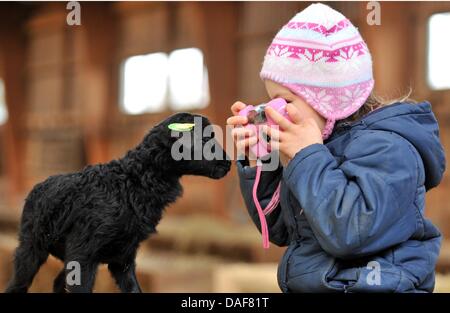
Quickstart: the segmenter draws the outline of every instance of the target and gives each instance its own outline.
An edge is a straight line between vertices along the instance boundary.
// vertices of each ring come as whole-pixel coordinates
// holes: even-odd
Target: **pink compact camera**
[[[266,106],[271,107],[287,119],[290,120],[286,108],[287,102],[282,98],[276,98],[267,103],[256,106],[249,105],[244,109],[239,112],[239,116],[246,116],[248,119],[248,124],[245,125],[246,128],[250,127],[254,129],[258,136],[258,143],[250,148],[251,152],[258,158],[264,157],[265,155],[269,154],[271,150],[270,145],[267,139],[261,138],[258,127],[260,125],[265,125],[272,126],[277,125],[268,115],[267,117],[264,110]]]

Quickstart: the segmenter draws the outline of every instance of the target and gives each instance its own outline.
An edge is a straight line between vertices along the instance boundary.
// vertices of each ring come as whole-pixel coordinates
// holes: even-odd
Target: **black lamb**
[[[230,168],[231,163],[222,148],[218,145],[212,131],[203,136],[202,132],[205,127],[211,127],[207,118],[189,113],[178,113],[166,119],[154,127],[137,147],[127,152],[124,157],[105,164],[90,165],[77,173],[52,176],[35,186],[26,198],[21,220],[19,236],[19,245],[15,253],[13,277],[5,292],[27,292],[35,275],[50,253],[64,262],[64,267],[55,279],[53,288],[53,292],[92,292],[98,265],[102,263],[108,264],[108,269],[122,292],[140,292],[141,290],[135,275],[135,256],[140,243],[154,233],[166,206],[176,200],[183,193],[179,180],[182,175],[199,175],[217,179],[226,175]],[[192,157],[179,160],[172,157],[172,145],[185,135],[190,140],[189,146],[183,145],[180,151]],[[67,266],[73,261],[78,262],[80,269],[79,283],[67,284],[66,275],[73,269]],[[175,133],[168,126],[174,123],[193,123],[191,130]],[[212,144],[215,158],[194,158],[194,154],[201,155],[205,146]]]

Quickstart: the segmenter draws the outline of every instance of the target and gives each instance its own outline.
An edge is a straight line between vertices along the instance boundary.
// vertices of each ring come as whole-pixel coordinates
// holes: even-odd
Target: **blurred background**
[[[215,124],[224,126],[231,104],[238,99],[250,104],[265,101],[267,97],[258,75],[265,51],[276,32],[296,13],[311,3],[303,2],[81,2],[81,25],[67,25],[67,2],[1,2],[0,7],[0,287],[1,291],[10,277],[17,230],[24,198],[34,184],[53,174],[80,170],[87,164],[105,162],[121,156],[139,142],[152,125],[176,111],[192,111],[208,115]],[[261,248],[261,237],[247,215],[240,194],[234,168],[226,178],[218,181],[195,177],[183,178],[184,196],[167,211],[158,229],[160,234],[143,243],[137,260],[138,277],[145,292],[240,292],[279,291],[276,281],[276,267],[284,249],[273,246],[267,252]],[[448,35],[450,28],[450,2],[381,2],[381,25],[367,25],[367,2],[324,2],[345,15],[357,26],[368,45],[374,60],[375,89],[382,97],[393,98],[404,95],[411,86],[413,99],[430,101],[440,123],[443,144],[448,150],[450,137],[450,46]],[[449,176],[445,175],[441,185],[427,194],[427,215],[446,236],[439,261],[436,292],[450,291],[450,214]],[[34,280],[31,292],[50,292],[53,280],[62,264],[51,256]],[[99,270],[95,292],[118,291],[103,265]]]

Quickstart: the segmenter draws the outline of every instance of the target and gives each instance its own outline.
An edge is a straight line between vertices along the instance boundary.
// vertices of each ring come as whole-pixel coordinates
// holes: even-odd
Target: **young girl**
[[[340,13],[323,4],[313,4],[298,14],[279,31],[267,51],[261,73],[269,98],[283,98],[289,103],[286,107],[290,121],[272,109],[266,108],[265,113],[279,124],[279,129],[264,128],[280,153],[281,164],[276,171],[263,171],[259,179],[257,197],[263,208],[268,204],[280,182],[280,203],[266,217],[270,241],[279,246],[288,246],[278,268],[278,283],[283,292],[433,292],[435,280],[434,270],[440,247],[441,235],[436,227],[424,217],[425,192],[440,183],[445,167],[445,155],[439,139],[438,125],[428,102],[417,103],[401,100],[387,105],[373,95],[372,61],[367,47],[356,28]],[[242,193],[250,215],[259,229],[261,224],[252,194],[256,173],[255,160],[237,161]],[[258,142],[258,136],[250,129],[235,126],[233,134],[238,149],[247,149]],[[226,123],[233,126],[244,125],[249,121],[238,114],[246,105],[239,101],[231,107],[233,115]]]

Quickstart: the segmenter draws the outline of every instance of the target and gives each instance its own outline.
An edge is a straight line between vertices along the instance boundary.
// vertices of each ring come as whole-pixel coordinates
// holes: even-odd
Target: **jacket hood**
[[[422,159],[425,171],[425,186],[427,190],[439,185],[446,167],[445,160],[445,153],[440,141],[439,134],[439,126],[431,108],[431,104],[426,101],[417,104],[405,102],[400,102],[381,108],[370,113],[364,117],[361,121],[368,129],[394,132],[406,139],[415,147]]]

